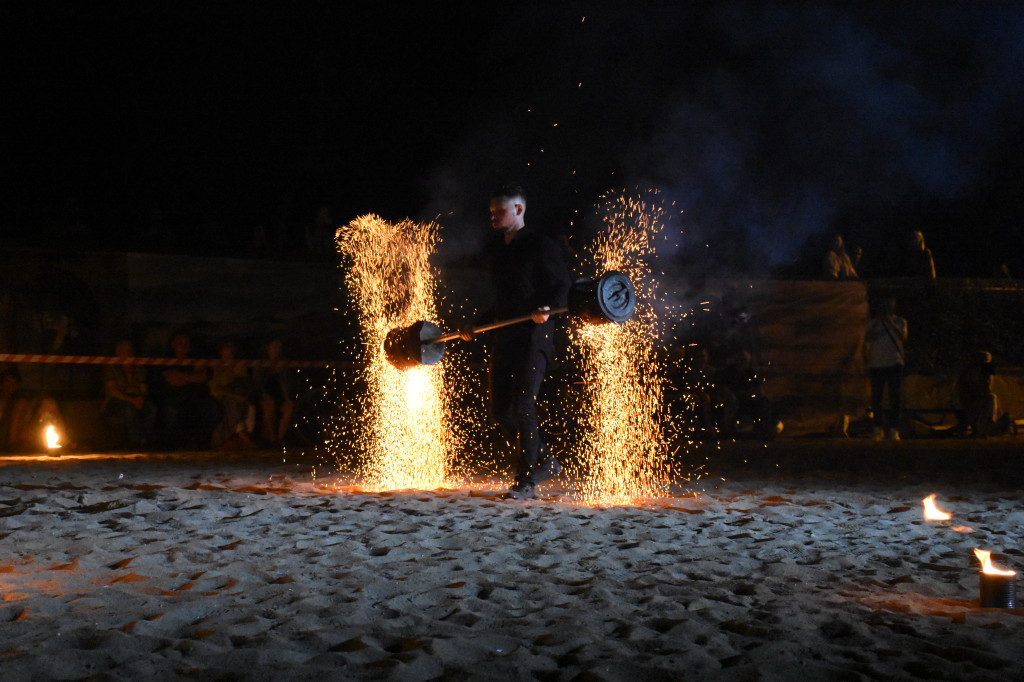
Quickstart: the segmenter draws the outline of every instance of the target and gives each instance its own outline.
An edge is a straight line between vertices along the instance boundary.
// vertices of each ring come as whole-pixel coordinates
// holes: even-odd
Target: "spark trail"
[[[358,399],[356,414],[335,434],[336,450],[355,446],[357,453],[355,464],[364,487],[371,490],[434,489],[448,485],[453,475],[453,454],[459,450],[461,440],[446,392],[446,362],[399,371],[386,360],[382,344],[389,329],[436,318],[436,275],[428,260],[438,241],[438,225],[405,220],[394,224],[374,215],[364,215],[338,230],[335,242],[343,259],[346,283],[358,309],[366,389]]]
[[[588,277],[612,270],[622,271],[633,281],[638,301],[633,317],[625,324],[577,325],[572,330],[573,351],[578,355],[582,369],[583,401],[582,436],[574,447],[580,467],[576,495],[587,502],[605,504],[630,504],[665,494],[669,479],[667,440],[664,433],[663,373],[655,350],[660,328],[653,302],[657,293],[650,262],[654,240],[662,228],[666,216],[653,191],[645,196],[604,196],[597,208],[597,216],[603,225],[591,249]]]

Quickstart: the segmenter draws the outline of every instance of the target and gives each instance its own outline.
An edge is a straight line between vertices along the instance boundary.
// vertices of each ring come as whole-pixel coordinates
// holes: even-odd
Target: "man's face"
[[[523,210],[523,206],[514,199],[502,197],[496,197],[491,199],[490,207],[491,223],[493,229],[503,231],[508,230],[514,227],[521,227]]]

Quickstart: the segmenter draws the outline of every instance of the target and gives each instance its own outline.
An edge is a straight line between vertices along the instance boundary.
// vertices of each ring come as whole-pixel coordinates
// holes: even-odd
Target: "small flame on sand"
[[[982,567],[982,573],[993,575],[999,575],[1010,576],[1015,575],[1015,571],[1009,570],[1005,570],[996,568],[992,565],[989,551],[982,550],[975,548],[974,552],[981,563]]]
[[[947,521],[952,518],[952,514],[943,511],[936,507],[935,502],[936,494],[933,493],[922,500],[924,507],[924,516],[926,520],[933,521]]]
[[[47,426],[45,433],[45,436],[48,449],[57,449],[61,447],[58,434],[54,426],[52,424]]]

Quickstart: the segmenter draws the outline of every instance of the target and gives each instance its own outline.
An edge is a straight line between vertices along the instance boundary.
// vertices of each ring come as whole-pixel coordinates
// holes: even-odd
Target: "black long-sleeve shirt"
[[[525,227],[518,231],[512,241],[506,245],[503,232],[496,232],[486,248],[495,301],[490,317],[495,320],[524,316],[541,307],[559,308],[565,305],[570,282],[569,274],[559,245],[548,236],[537,230]],[[503,353],[526,353],[532,350],[541,350],[549,355],[552,347],[554,322],[550,320],[542,325],[526,322],[495,330],[496,348]]]

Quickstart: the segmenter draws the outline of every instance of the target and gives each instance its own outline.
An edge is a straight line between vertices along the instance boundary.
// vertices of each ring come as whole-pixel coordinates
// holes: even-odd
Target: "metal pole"
[[[478,326],[471,327],[471,331],[475,334],[523,322],[531,319],[533,315],[527,315],[514,318],[510,318]],[[422,343],[438,343],[461,338],[459,332],[451,332],[436,338],[423,340]],[[555,315],[567,312],[569,307],[563,307],[548,311],[547,315]]]

